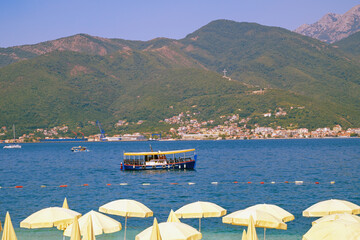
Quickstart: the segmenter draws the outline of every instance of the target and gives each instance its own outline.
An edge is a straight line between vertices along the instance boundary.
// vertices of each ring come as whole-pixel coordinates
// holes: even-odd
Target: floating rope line
[[[317,181],[316,182],[294,181],[274,182],[276,181],[266,182],[265,181],[255,182],[247,181],[249,182],[234,181],[230,181],[232,182],[211,182],[208,184],[213,185],[221,185],[226,184],[241,185],[239,184],[248,185],[270,185],[281,184],[308,185],[312,184],[319,185],[323,184],[321,185],[327,184],[334,185],[336,181],[324,182],[321,183]],[[201,184],[203,185],[205,183],[185,182],[181,182],[159,183],[151,183],[147,182],[134,184],[130,184],[125,182],[121,183],[107,183],[102,186],[130,186],[128,185],[134,186],[138,185],[143,186],[157,185],[161,184],[163,185],[167,184],[172,185],[192,185]],[[86,187],[90,186],[89,184],[85,184],[71,185],[63,184],[61,185],[41,185],[38,187],[43,188],[58,188],[79,187]],[[29,186],[18,185],[14,186],[7,186],[9,187],[0,186],[0,189],[16,189],[33,188],[37,188],[37,186]]]

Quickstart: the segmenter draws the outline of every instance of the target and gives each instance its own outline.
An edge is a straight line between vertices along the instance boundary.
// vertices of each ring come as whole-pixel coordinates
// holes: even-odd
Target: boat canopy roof
[[[188,152],[195,151],[195,149],[184,149],[186,150],[182,150],[166,151],[150,152],[130,152],[124,153],[124,156],[133,156],[150,155],[164,155],[171,154],[184,153]]]

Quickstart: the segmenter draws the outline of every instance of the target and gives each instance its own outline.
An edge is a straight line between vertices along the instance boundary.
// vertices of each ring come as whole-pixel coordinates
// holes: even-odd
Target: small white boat
[[[86,147],[82,146],[74,146],[76,147],[72,147],[71,150],[73,152],[88,152],[88,149]]]
[[[11,145],[7,145],[2,148],[6,149],[10,149],[17,148],[17,149],[21,148],[21,145],[17,144],[9,144]]]
[[[5,149],[20,149],[21,147],[21,145],[17,144],[15,144],[15,125],[13,125],[13,130],[14,144],[10,144],[3,147]]]

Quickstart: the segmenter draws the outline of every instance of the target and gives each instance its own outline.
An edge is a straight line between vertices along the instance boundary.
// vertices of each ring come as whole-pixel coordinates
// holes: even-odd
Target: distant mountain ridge
[[[304,24],[295,30],[297,33],[317,39],[329,43],[333,43],[345,38],[359,31],[360,31],[360,5],[357,5],[349,10],[349,11],[342,15],[341,14],[329,13],[324,16],[318,21],[312,24]]]

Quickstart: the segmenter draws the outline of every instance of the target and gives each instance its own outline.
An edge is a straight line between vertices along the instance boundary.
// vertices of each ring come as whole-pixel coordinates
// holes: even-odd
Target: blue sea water
[[[303,139],[301,140],[253,140],[231,141],[156,141],[151,143],[153,150],[167,150],[196,148],[198,159],[195,171],[154,171],[124,172],[119,170],[123,151],[148,151],[150,142],[81,143],[89,148],[90,152],[73,153],[69,149],[77,144],[68,143],[23,144],[21,149],[0,149],[0,219],[3,224],[6,211],[9,211],[19,240],[48,239],[62,239],[62,232],[55,229],[23,229],[19,227],[21,221],[34,212],[50,206],[61,206],[66,196],[70,208],[83,214],[91,210],[98,210],[99,206],[117,199],[136,199],[152,209],[159,222],[165,221],[171,209],[175,210],[188,203],[196,201],[210,201],[222,206],[230,213],[258,203],[269,203],[278,205],[295,215],[295,220],[288,223],[288,231],[267,229],[266,239],[294,240],[301,239],[315,219],[302,217],[302,211],[316,202],[328,199],[344,199],[360,205],[360,139]],[[204,218],[202,222],[203,239],[240,239],[244,227],[223,224],[220,218]],[[136,235],[146,228],[152,225],[153,218],[129,218],[128,223],[127,239],[134,239]],[[96,239],[123,239],[123,230],[116,233],[99,235]],[[184,222],[198,228],[198,219],[183,219]],[[263,237],[263,229],[257,229],[259,240]],[[111,215],[123,224],[125,218]],[[303,185],[296,185],[293,181],[304,181]],[[125,187],[119,183],[129,183]],[[69,185],[62,189],[59,185]],[[24,188],[13,188],[20,185]],[[141,185],[148,182],[151,185]]]

